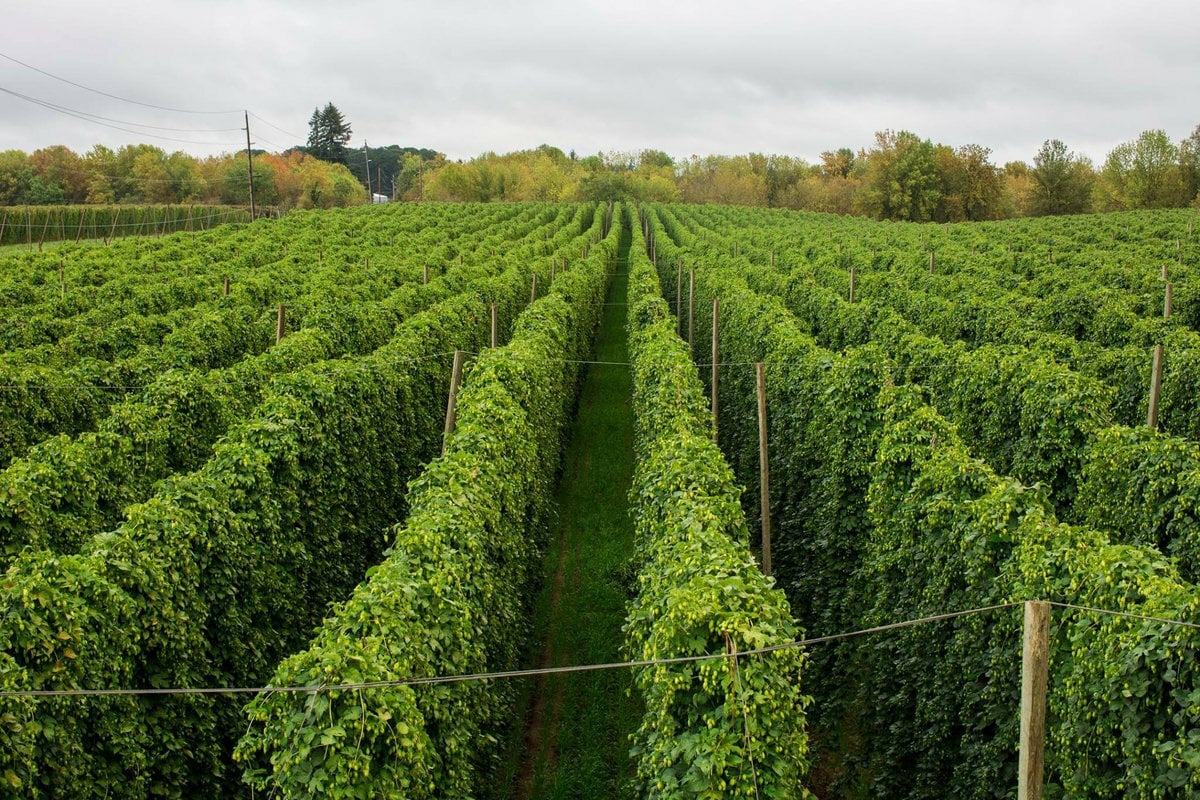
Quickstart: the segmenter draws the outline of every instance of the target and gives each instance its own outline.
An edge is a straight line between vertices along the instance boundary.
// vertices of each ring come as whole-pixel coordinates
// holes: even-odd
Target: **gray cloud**
[[[992,148],[997,162],[1032,158],[1043,139],[1058,138],[1099,162],[1119,142],[1134,139],[1143,129],[1164,128],[1176,140],[1200,122],[1191,100],[1200,90],[1200,48],[1195,47],[1195,12],[1187,0],[1163,0],[1145,8],[1114,2],[352,2],[335,6],[315,1],[21,4],[7,11],[0,52],[106,92],[154,104],[195,109],[247,109],[302,139],[313,108],[334,101],[353,125],[355,140],[436,147],[456,159],[547,143],[584,153],[654,147],[678,156],[752,151],[792,154],[814,160],[822,149],[870,146],[874,131],[905,128],[950,145],[978,143]],[[57,142],[85,152],[92,145],[144,141],[201,155],[239,148],[240,133],[171,133],[146,129],[147,135],[130,134],[64,116],[0,94],[0,147],[30,150]],[[0,86],[75,109],[166,128],[237,128],[241,115],[179,115],[100,98],[0,59]],[[285,133],[252,119],[254,137],[269,150],[297,142]],[[158,140],[149,133],[215,145]]]

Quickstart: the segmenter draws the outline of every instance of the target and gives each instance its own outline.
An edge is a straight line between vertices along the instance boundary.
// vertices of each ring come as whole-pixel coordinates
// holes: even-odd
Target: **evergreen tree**
[[[351,127],[337,108],[330,102],[321,110],[315,109],[309,123],[310,131],[306,150],[310,155],[329,162],[346,163],[346,145],[351,139]]]

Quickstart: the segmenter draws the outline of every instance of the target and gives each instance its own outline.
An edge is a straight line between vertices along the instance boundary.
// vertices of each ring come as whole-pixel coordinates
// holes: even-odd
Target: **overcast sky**
[[[975,143],[992,148],[995,163],[1031,159],[1044,139],[1057,138],[1100,163],[1112,146],[1159,127],[1177,142],[1200,124],[1200,9],[1194,0],[1157,0],[1144,4],[1106,0],[883,1],[809,2],[642,0],[408,1],[222,0],[156,2],[51,0],[6,4],[0,53],[87,87],[141,103],[187,110],[250,110],[255,145],[274,152],[304,141],[313,109],[333,101],[352,125],[354,146],[396,144],[434,148],[455,159],[550,144],[585,155],[601,151],[659,149],[676,156],[757,152],[787,154],[815,161],[822,150],[869,147],[877,130],[902,128],[951,146]],[[113,120],[133,133],[84,121],[0,91],[0,151],[64,144],[81,153],[93,146],[146,142],[199,155],[245,148],[241,113],[205,114],[170,113],[84,91],[0,57],[0,89]]]

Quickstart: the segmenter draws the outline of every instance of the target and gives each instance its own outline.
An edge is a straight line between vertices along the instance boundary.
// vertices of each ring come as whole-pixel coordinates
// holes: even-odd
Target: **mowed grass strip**
[[[594,361],[620,364],[591,364],[587,369],[556,495],[559,514],[546,559],[544,583],[536,602],[528,667],[546,667],[619,661],[629,587],[627,563],[634,547],[627,503],[633,468],[632,382],[627,363],[625,300],[629,235],[624,231],[619,260],[596,341]],[[528,680],[521,715],[513,730],[498,798],[613,798],[630,796],[629,780],[633,773],[628,737],[641,717],[640,701],[630,696],[631,672],[616,670],[546,676]]]

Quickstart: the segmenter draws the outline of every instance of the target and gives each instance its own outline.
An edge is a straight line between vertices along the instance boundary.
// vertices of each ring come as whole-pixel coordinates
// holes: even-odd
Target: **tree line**
[[[356,205],[371,201],[366,188],[395,200],[496,201],[594,201],[619,200],[741,204],[859,215],[880,219],[946,222],[1194,205],[1200,201],[1200,126],[1178,143],[1161,130],[1149,130],[1113,149],[1099,166],[1058,139],[1046,140],[1030,162],[993,163],[990,149],[974,143],[953,148],[906,131],[880,131],[871,145],[857,150],[846,147],[823,152],[817,164],[792,156],[759,154],[694,156],[678,160],[659,150],[600,153],[583,157],[549,145],[502,154],[489,152],[469,160],[451,160],[431,149],[399,146],[349,148],[350,125],[332,104],[313,112],[308,143],[277,154],[253,151],[255,202],[287,209]],[[139,143],[114,150],[99,144],[82,156],[59,144],[27,154],[17,150],[0,151],[0,205],[40,205],[66,203],[182,203],[249,204],[248,166],[245,152],[200,158]]]
[[[990,148],[972,144],[956,147],[932,142],[908,131],[881,131],[870,148],[826,150],[815,164],[792,156],[763,154],[695,156],[678,161],[659,150],[577,157],[547,145],[503,155],[488,153],[466,162],[446,162],[426,176],[421,198],[443,200],[635,200],[752,205],[859,215],[882,219],[928,222],[948,222],[1148,208],[1183,207],[1197,203],[1200,186],[1200,125],[1189,137],[1176,144],[1161,130],[1148,130],[1132,141],[1118,145],[1099,167],[1055,138],[1044,142],[1030,163],[1018,160],[999,166],[992,162]]]

